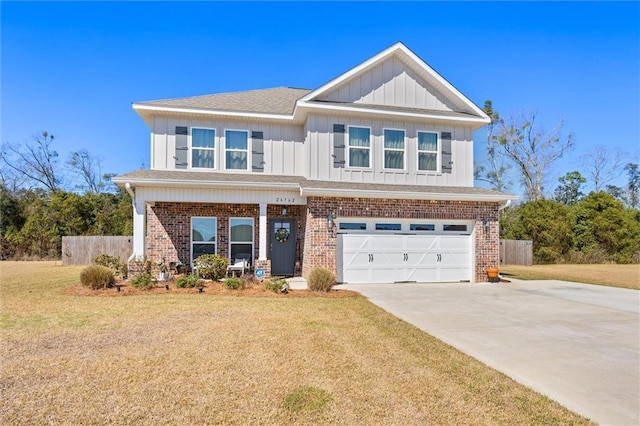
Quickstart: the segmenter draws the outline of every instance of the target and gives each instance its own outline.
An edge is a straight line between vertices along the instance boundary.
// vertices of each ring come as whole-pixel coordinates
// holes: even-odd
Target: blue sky
[[[550,186],[555,187],[556,176],[580,168],[580,157],[598,144],[628,152],[627,160],[637,162],[640,144],[640,3],[584,3],[432,2],[276,3],[166,2],[110,3],[1,2],[1,143],[22,143],[44,129],[56,135],[55,147],[64,161],[72,151],[85,148],[101,159],[104,172],[123,173],[149,164],[149,129],[131,108],[131,102],[280,86],[316,88],[400,40],[479,106],[488,98],[503,116],[520,111],[538,110],[539,121],[550,129],[563,117],[566,131],[575,134],[575,148],[554,168]],[[480,158],[482,133],[478,133],[476,147]]]

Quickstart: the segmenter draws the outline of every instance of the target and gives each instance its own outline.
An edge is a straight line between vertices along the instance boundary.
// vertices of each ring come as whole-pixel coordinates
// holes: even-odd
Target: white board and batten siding
[[[339,102],[349,102],[366,104],[383,105],[427,109],[445,111],[453,111],[457,109],[449,100],[404,62],[398,58],[394,56],[369,70],[355,76],[334,90],[319,98],[319,100]]]
[[[439,123],[426,124],[414,121],[397,121],[352,117],[309,114],[307,118],[306,131],[308,142],[306,147],[308,154],[307,160],[308,178],[320,180],[377,183],[389,183],[413,185],[459,186],[473,187],[473,133],[471,127],[446,125]],[[348,126],[370,127],[371,168],[334,167],[334,139],[333,124],[343,124],[345,128],[345,147],[348,142]],[[451,143],[452,173],[418,171],[417,154],[417,135],[419,131],[434,132],[450,132],[452,139]],[[384,169],[384,129],[405,130],[405,170]],[[345,161],[348,154],[348,148],[345,148]]]
[[[242,130],[249,132],[249,140],[248,171],[252,171],[252,143],[251,136],[252,132],[262,132],[263,136],[264,162],[264,174],[303,176],[306,174],[306,154],[304,146],[304,128],[300,125],[262,122],[243,120],[205,120],[170,117],[153,117],[151,139],[151,168],[157,170],[176,170],[176,127],[182,126],[191,129],[192,127],[201,128],[215,129],[215,162],[214,169],[192,169],[189,163],[188,170],[200,171],[198,170],[225,172],[225,130]],[[190,130],[188,136],[190,145]],[[239,170],[232,170],[234,174]]]

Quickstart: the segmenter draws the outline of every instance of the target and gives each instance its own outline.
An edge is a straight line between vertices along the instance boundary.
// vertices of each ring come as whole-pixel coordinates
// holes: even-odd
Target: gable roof
[[[479,127],[490,122],[489,117],[478,107],[403,44],[399,42],[314,90],[286,87],[281,87],[180,98],[133,103],[133,108],[150,125],[153,113],[163,112],[173,114],[203,116],[220,116],[303,122],[310,110],[325,110],[344,111],[360,114],[369,114],[424,119],[434,119],[442,121],[469,122]],[[386,105],[358,102],[333,102],[322,98],[328,94],[393,57],[404,63],[423,80],[457,107],[451,111],[393,105]]]
[[[402,42],[398,42],[355,67],[344,73],[320,87],[312,91],[303,97],[298,101],[298,105],[318,101],[322,96],[330,93],[346,83],[350,80],[381,64],[390,58],[394,56],[406,64],[428,83],[458,106],[457,113],[464,113],[482,119],[483,122],[489,123],[490,119],[483,111],[419,57],[402,43]]]

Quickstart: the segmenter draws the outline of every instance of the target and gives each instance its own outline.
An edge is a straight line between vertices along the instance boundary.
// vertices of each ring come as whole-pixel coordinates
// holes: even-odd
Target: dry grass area
[[[47,424],[421,424],[588,424],[587,420],[381,310],[361,297],[231,297],[221,294],[164,292],[114,297],[70,294],[70,288],[76,285],[81,268],[56,266],[51,262],[0,262],[1,285],[0,350],[0,423],[4,425]]]
[[[613,264],[555,264],[553,265],[538,265],[528,266],[506,265],[501,266],[500,271],[506,279],[510,277],[527,280],[553,279],[566,281],[579,282],[625,288],[640,289],[640,264],[623,265]]]

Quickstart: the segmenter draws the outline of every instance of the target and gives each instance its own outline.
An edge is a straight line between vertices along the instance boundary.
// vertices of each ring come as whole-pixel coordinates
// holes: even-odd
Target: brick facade
[[[486,281],[486,268],[498,266],[499,254],[498,203],[393,199],[336,198],[308,197],[306,206],[287,206],[287,218],[296,218],[296,274],[305,276],[313,266],[323,266],[337,273],[337,240],[335,231],[327,228],[327,215],[332,214],[335,218],[344,217],[473,220],[475,224],[475,281]],[[229,256],[229,217],[250,217],[254,219],[254,258],[251,265],[265,268],[266,276],[270,274],[270,260],[258,261],[259,245],[259,206],[255,204],[222,204],[159,202],[147,207],[146,255],[152,262],[158,262],[164,257],[166,262],[176,262],[189,265],[191,252],[191,217],[217,217],[217,251],[220,255]],[[269,205],[267,209],[267,219],[282,218],[282,205]],[[267,257],[269,258],[270,234],[267,238]]]

